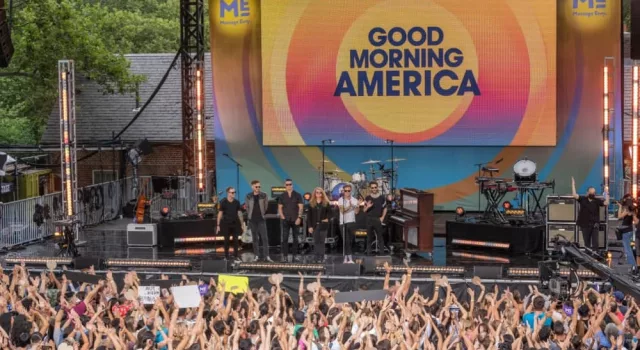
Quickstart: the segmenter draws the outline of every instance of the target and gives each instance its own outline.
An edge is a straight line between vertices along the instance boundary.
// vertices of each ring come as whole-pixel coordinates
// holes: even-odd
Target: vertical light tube
[[[62,140],[64,153],[63,156],[63,164],[64,173],[62,177],[65,189],[66,213],[67,216],[72,216],[74,215],[72,195],[73,196],[72,186],[71,171],[70,142],[69,134],[70,132],[68,94],[68,81],[67,72],[62,71],[60,76],[62,89],[61,93],[62,103],[62,110],[61,117],[62,121],[61,125],[63,134]]]
[[[204,160],[203,137],[204,129],[203,125],[202,100],[203,96],[202,91],[202,78],[201,65],[197,65],[196,72],[196,149],[196,174],[199,193],[205,191],[205,181],[204,177],[205,169]]]
[[[609,116],[609,69],[605,64],[604,68],[603,85],[603,145],[604,149],[603,156],[603,167],[604,185],[608,187],[609,183]]]
[[[638,83],[639,74],[638,69],[638,65],[634,65],[633,68],[632,113],[632,185],[632,194],[633,198],[637,198],[638,192],[638,188],[637,184],[638,180],[638,99],[639,87]]]

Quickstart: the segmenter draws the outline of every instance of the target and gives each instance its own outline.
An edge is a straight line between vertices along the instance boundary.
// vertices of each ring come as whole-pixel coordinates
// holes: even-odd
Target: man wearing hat
[[[613,295],[618,306],[618,310],[624,315],[626,314],[628,309],[623,303],[625,297],[623,292],[622,292],[618,290],[614,292]]]

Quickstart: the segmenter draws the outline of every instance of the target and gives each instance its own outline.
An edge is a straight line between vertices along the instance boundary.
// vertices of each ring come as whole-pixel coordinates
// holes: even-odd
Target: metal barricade
[[[8,203],[0,204],[0,248],[8,247],[23,244],[42,239],[52,235],[56,231],[53,222],[63,218],[61,191],[39,197],[35,197]],[[88,186],[80,189],[78,195],[79,201],[77,211],[77,216],[81,226],[96,225],[116,218],[120,213],[121,209],[132,196],[130,196],[132,183],[131,178],[126,178],[121,180]]]

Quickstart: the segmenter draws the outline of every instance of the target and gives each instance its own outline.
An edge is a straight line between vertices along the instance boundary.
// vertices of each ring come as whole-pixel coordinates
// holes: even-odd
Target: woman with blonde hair
[[[307,223],[309,234],[313,234],[314,238],[315,254],[315,260],[318,262],[323,262],[325,257],[325,242],[329,225],[330,204],[327,196],[323,189],[319,187],[315,187],[313,194],[309,204],[310,205]]]

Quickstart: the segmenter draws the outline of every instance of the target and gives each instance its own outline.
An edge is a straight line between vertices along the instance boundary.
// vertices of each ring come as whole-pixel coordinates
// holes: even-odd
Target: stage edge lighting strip
[[[321,264],[289,264],[267,263],[240,263],[237,268],[241,270],[274,270],[313,271],[324,271],[325,267]]]
[[[412,266],[411,268],[414,272],[419,273],[442,274],[454,274],[458,275],[460,274],[464,274],[465,270],[464,267],[435,266]],[[395,265],[391,267],[391,272],[406,272],[408,268],[405,266]],[[375,271],[381,272],[385,272],[385,266],[377,266]]]
[[[106,266],[111,267],[115,266],[122,267],[170,267],[187,268],[191,267],[190,261],[186,260],[155,260],[133,259],[107,259],[105,262]]]
[[[206,140],[204,110],[203,71],[203,62],[196,62],[196,77],[195,82],[196,94],[196,122],[195,153],[195,157],[197,184],[198,192],[206,192]]]
[[[492,242],[486,241],[465,240],[463,239],[452,239],[451,243],[454,244],[471,246],[484,247],[498,248],[505,249],[509,249],[510,245],[509,243]]]
[[[634,63],[633,70],[633,79],[632,102],[632,195],[635,200],[638,196],[638,188],[637,184],[638,180],[638,109],[638,95],[639,91],[638,78],[638,67],[637,63]]]
[[[53,257],[49,258],[31,257],[14,257],[12,258],[6,258],[5,261],[6,263],[15,264],[20,264],[23,262],[30,265],[45,265],[50,262],[54,262],[59,265],[72,265],[72,258],[57,258]]]

